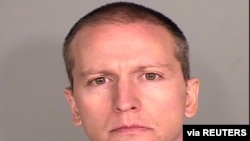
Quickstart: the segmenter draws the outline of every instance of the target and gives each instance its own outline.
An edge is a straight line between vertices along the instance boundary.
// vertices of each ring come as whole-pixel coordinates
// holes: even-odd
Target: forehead
[[[110,70],[114,71],[119,72],[118,70],[131,71],[135,69],[139,66],[154,66],[158,64],[167,64],[175,68],[178,67],[179,69],[179,64],[175,56],[175,42],[173,37],[164,27],[150,24],[140,23],[134,24],[108,25],[87,26],[80,30],[74,39],[71,46],[71,55],[74,61],[74,65],[73,72],[78,74],[86,70]]]
[[[136,23],[134,24],[108,25],[104,25],[90,26],[86,27],[79,31],[72,43],[71,48],[72,49],[71,54],[75,63],[74,70],[78,70],[94,68],[102,69],[111,68],[118,68],[129,69],[126,67],[133,68],[139,66],[151,66],[157,64],[167,64],[174,65],[179,64],[175,56],[175,44],[173,36],[167,31],[164,27],[150,24],[140,23]]]
[[[78,31],[73,40],[72,39],[71,47],[88,47],[93,45],[94,44],[100,44],[104,43],[103,40],[106,43],[112,42],[119,43],[143,42],[146,44],[148,42],[165,45],[172,44],[172,46],[175,46],[175,41],[173,36],[166,28],[161,25],[158,25],[146,22],[137,22],[135,23],[130,23],[126,24],[120,23],[110,23],[91,25],[87,25]]]

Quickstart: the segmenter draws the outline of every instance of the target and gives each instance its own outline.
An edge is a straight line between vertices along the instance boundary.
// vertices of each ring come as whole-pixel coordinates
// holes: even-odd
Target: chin
[[[128,136],[113,137],[107,140],[108,141],[161,141],[154,138],[150,137],[152,138],[150,138],[143,136],[128,135]]]
[[[151,133],[147,133],[149,134],[133,134],[119,135],[111,136],[106,140],[104,141],[167,141],[162,139],[164,138],[162,137],[158,137],[155,135]]]

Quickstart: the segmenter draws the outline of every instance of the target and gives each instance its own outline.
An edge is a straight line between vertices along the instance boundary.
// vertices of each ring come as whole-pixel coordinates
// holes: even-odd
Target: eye
[[[159,79],[160,75],[155,73],[147,73],[143,75],[143,79],[150,80],[154,80]]]
[[[90,85],[101,85],[106,83],[110,80],[108,78],[104,77],[99,77],[97,78],[96,78],[90,81]]]

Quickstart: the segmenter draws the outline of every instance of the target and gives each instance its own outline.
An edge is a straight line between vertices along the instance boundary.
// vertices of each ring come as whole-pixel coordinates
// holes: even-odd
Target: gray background
[[[0,141],[67,141],[72,140],[76,141],[87,140],[81,128],[77,128],[72,125],[70,111],[63,94],[63,89],[69,84],[67,79],[62,57],[62,45],[64,38],[73,24],[81,17],[91,10],[109,1],[60,0],[1,0],[0,3],[0,117]],[[249,17],[248,13],[249,7],[248,0],[183,0],[149,1],[137,1],[138,2],[155,9],[167,15],[175,21],[183,30],[189,41],[191,51],[191,64],[192,76],[200,78],[201,82],[200,96],[199,97],[200,105],[198,113],[196,117],[185,122],[188,124],[249,124],[249,89],[248,85],[249,71],[249,64],[248,60],[249,54]]]

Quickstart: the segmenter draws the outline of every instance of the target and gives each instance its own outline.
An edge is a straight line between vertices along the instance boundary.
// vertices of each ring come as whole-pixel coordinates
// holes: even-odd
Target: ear
[[[73,120],[73,124],[76,126],[80,126],[82,123],[80,115],[75,99],[73,95],[73,92],[71,88],[65,88],[64,93],[68,103],[69,103],[69,104],[71,111],[73,119],[71,120]]]
[[[194,116],[196,114],[198,107],[198,99],[199,87],[200,83],[198,79],[194,78],[187,80],[186,96],[185,111],[185,116],[189,118]]]

